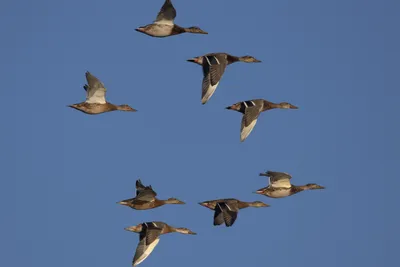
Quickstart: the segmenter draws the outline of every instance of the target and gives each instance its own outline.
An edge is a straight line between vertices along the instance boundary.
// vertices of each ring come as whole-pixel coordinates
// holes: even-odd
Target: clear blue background
[[[152,220],[162,220],[174,226],[187,227],[197,232],[197,236],[173,234],[165,235],[153,253],[141,266],[324,266],[393,266],[398,262],[399,224],[399,107],[399,9],[400,1],[340,0],[219,1],[215,0],[191,1],[173,0],[177,13],[176,23],[183,26],[199,26],[210,35],[186,34],[163,39],[152,38],[134,31],[135,27],[151,24],[164,1],[46,0],[26,1],[4,0],[0,3],[1,55],[0,67],[1,87],[1,188],[0,266],[130,266],[139,235],[123,231],[124,227]],[[236,55],[252,55],[262,60],[261,64],[239,63],[229,66],[215,94],[206,105],[200,105],[202,72],[201,67],[184,60],[209,52],[226,52]],[[86,69],[100,78],[108,89],[107,99],[112,103],[128,104],[140,111],[136,113],[113,112],[92,117],[65,106],[85,100],[84,83]],[[300,110],[273,110],[262,114],[253,132],[243,144],[239,142],[240,114],[223,108],[236,102],[262,97],[274,102],[286,101],[298,106]],[[212,212],[198,205],[200,201],[231,196],[246,201],[261,200],[271,204],[271,208],[242,210],[233,228],[212,226]],[[318,183],[327,187],[326,191],[309,191],[283,199],[271,199],[251,193],[266,185],[266,179],[257,175],[267,169],[290,172],[294,184]],[[134,182],[138,177],[155,188],[161,199],[173,197],[186,201],[188,205],[170,205],[148,211],[135,211],[115,203],[134,195]]]

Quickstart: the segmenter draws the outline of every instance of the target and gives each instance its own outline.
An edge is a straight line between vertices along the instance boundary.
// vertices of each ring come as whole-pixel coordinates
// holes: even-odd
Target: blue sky
[[[155,252],[139,266],[261,266],[369,266],[393,265],[397,261],[396,248],[400,240],[398,207],[399,128],[399,1],[344,0],[216,1],[173,1],[177,14],[176,23],[182,26],[199,26],[210,35],[183,35],[162,39],[151,38],[133,30],[153,21],[164,1],[47,0],[25,1],[3,0],[0,7],[1,59],[0,63],[2,136],[0,140],[2,217],[0,246],[2,266],[130,266],[139,235],[123,231],[124,227],[145,221],[158,220],[192,229],[198,236],[173,234],[162,236]],[[200,67],[184,60],[210,52],[226,52],[236,55],[252,55],[264,62],[260,64],[239,63],[229,66],[216,92],[206,105],[200,105],[202,72]],[[136,113],[113,112],[92,117],[65,106],[84,101],[84,74],[87,70],[101,79],[108,89],[107,98],[112,103],[130,105],[140,111]],[[274,102],[286,101],[299,106],[300,110],[273,110],[262,114],[254,130],[244,143],[239,143],[241,114],[223,108],[236,102],[261,97]],[[313,182],[326,186],[327,190],[305,192],[283,199],[271,199],[251,193],[266,185],[266,179],[257,175],[267,169],[292,173],[292,182],[299,185]],[[198,205],[200,201],[231,196],[246,201],[263,200],[271,208],[242,210],[233,228],[212,226],[212,212]],[[170,205],[147,211],[134,211],[115,202],[133,196],[135,180],[140,177],[144,183],[153,185],[160,198],[177,197],[188,205]]]

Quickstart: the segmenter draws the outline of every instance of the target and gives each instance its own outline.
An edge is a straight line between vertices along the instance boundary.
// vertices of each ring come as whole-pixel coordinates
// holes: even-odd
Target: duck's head
[[[249,203],[251,207],[267,207],[271,206],[260,201],[253,201],[255,202],[251,202]]]
[[[239,103],[236,103],[232,105],[225,108],[225,109],[232,110],[240,111],[241,109],[241,102],[237,102]]]
[[[122,111],[137,112],[137,110],[133,108],[128,105],[124,104],[120,105],[118,105],[117,108],[118,110]]]
[[[263,61],[259,60],[252,56],[246,55],[245,56],[239,57],[239,60],[243,62],[250,63],[258,63]]]
[[[325,187],[314,183],[310,183],[312,184],[307,184],[306,183],[305,188],[310,190],[319,189],[325,189]]]
[[[193,27],[185,28],[186,33],[187,32],[201,34],[208,34],[208,32],[204,31],[198,27],[196,26],[191,26]]]
[[[170,198],[164,201],[166,204],[186,204],[186,203],[175,198]]]
[[[286,102],[282,102],[280,103],[279,104],[279,108],[284,109],[298,109],[298,107]]]
[[[197,235],[198,234],[194,232],[187,228],[179,227],[180,228],[175,228],[175,231],[180,233],[185,234]]]

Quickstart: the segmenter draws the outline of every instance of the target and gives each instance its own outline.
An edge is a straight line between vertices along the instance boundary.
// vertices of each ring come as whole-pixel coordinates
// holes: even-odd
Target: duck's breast
[[[269,197],[274,198],[279,198],[286,197],[290,195],[291,189],[289,188],[280,188],[269,192],[268,195]]]
[[[157,37],[163,37],[170,36],[172,32],[172,30],[174,26],[169,24],[153,24],[152,27],[150,27],[146,33],[152,36]]]

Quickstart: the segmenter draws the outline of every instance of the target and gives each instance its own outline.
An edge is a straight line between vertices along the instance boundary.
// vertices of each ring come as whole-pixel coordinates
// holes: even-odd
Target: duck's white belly
[[[289,188],[282,188],[280,189],[279,189],[272,191],[268,193],[268,196],[272,198],[279,198],[286,197],[290,195],[291,189]]]
[[[149,30],[148,34],[157,37],[165,37],[170,35],[174,26],[175,25],[163,24],[153,24],[153,27]]]

